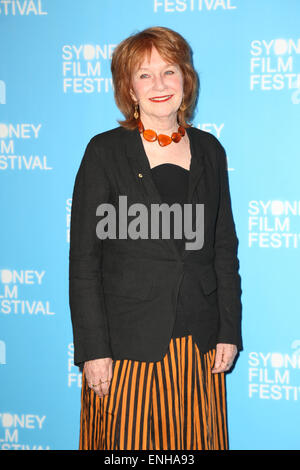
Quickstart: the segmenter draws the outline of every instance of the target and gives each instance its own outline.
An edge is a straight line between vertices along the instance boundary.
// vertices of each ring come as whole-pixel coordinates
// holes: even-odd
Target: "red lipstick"
[[[149,98],[150,101],[155,102],[164,102],[172,98],[173,95],[163,95],[165,96],[160,96]]]

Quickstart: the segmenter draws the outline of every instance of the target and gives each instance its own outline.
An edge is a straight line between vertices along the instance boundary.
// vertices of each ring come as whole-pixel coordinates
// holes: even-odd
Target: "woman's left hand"
[[[237,353],[237,346],[232,344],[218,343],[216,346],[216,351],[214,368],[212,369],[212,373],[218,373],[228,371],[232,366],[235,357]]]

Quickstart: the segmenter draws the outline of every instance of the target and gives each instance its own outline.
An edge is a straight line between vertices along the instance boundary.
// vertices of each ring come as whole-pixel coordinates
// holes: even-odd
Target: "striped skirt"
[[[191,335],[183,337],[171,339],[167,353],[160,362],[144,362],[129,360],[117,360],[113,362],[113,375],[108,394],[100,398],[88,387],[84,372],[82,376],[80,430],[80,439],[79,450],[228,450],[225,377],[223,373],[211,374],[214,363],[215,348],[204,354],[200,352]]]

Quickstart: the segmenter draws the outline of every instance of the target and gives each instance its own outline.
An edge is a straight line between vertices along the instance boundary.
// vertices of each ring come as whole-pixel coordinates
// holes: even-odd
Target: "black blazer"
[[[69,298],[74,340],[74,361],[76,365],[88,360],[107,357],[145,361],[160,361],[167,351],[175,319],[178,292],[183,275],[190,276],[195,285],[195,298],[199,307],[199,318],[194,321],[193,333],[201,351],[205,352],[220,342],[235,344],[242,350],[241,327],[241,279],[239,274],[238,243],[232,212],[228,178],[226,154],[220,142],[211,134],[193,127],[187,129],[191,150],[191,163],[189,177],[188,204],[204,203],[204,244],[201,249],[180,251],[173,239],[144,239],[118,238],[118,221],[115,239],[100,240],[96,234],[96,226],[101,218],[95,214],[98,205],[107,202],[115,206],[117,219],[119,211],[119,195],[127,195],[127,207],[136,202],[144,203],[150,211],[151,203],[162,203],[161,199],[152,177],[149,162],[138,130],[130,131],[121,126],[94,136],[88,144],[75,179],[71,213],[69,264]]]

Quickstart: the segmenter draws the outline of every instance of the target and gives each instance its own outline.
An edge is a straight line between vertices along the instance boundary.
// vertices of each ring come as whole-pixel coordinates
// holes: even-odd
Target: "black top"
[[[189,171],[178,165],[169,163],[165,163],[156,166],[152,168],[152,176],[155,184],[160,194],[162,201],[170,206],[174,203],[179,203],[182,207],[183,211],[183,204],[187,202]],[[174,338],[189,335],[190,331],[188,325],[187,313],[188,305],[189,291],[185,289],[184,296],[180,286],[177,302],[176,319],[174,326],[172,337]],[[174,239],[174,223],[173,214],[171,211],[170,216],[170,236],[175,242],[181,251],[183,248],[184,240],[183,225],[182,228],[182,238]]]

